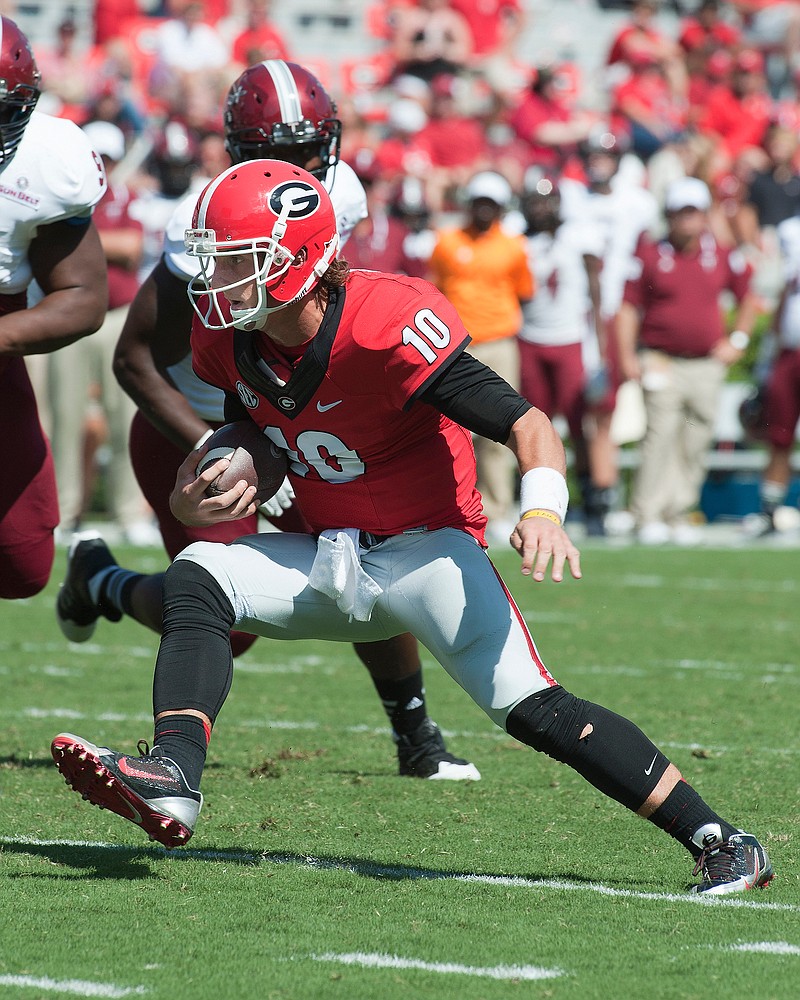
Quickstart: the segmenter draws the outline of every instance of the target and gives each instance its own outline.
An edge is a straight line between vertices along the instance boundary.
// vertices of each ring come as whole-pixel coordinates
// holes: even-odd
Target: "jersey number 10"
[[[409,345],[417,350],[428,364],[433,364],[437,359],[436,349],[441,350],[448,346],[451,340],[449,327],[428,308],[419,311],[415,316],[413,322],[416,329],[406,325],[402,332],[402,340],[404,345]]]

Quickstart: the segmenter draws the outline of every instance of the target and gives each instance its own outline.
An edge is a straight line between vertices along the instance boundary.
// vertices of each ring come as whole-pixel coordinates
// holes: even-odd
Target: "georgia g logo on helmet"
[[[308,218],[316,212],[320,205],[320,198],[318,193],[312,185],[300,180],[290,180],[279,185],[270,193],[269,204],[271,208],[279,218],[285,210],[289,209],[284,217],[290,220],[296,220]]]

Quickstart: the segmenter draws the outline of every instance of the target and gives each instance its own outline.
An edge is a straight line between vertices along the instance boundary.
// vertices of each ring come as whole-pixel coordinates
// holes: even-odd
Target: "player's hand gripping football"
[[[543,517],[534,516],[519,521],[510,538],[511,544],[522,558],[522,575],[531,575],[535,581],[540,582],[545,579],[548,566],[551,562],[551,577],[554,582],[562,582],[565,564],[569,566],[570,574],[576,579],[581,579],[580,554],[562,527],[550,520]]]
[[[205,491],[213,481],[231,465],[230,460],[222,458],[211,464],[198,475],[196,470],[210,447],[205,444],[199,449],[191,452],[178,469],[175,486],[170,496],[170,510],[179,521],[189,526],[205,526],[227,521],[232,521],[254,514],[257,508],[254,499],[257,487],[249,485],[242,479],[226,491],[216,496],[208,496]]]

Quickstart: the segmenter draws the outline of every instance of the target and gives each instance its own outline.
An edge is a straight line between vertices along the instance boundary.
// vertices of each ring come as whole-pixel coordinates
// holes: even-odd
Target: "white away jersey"
[[[530,267],[535,279],[535,295],[523,305],[523,325],[519,334],[520,339],[533,343],[556,346],[583,342],[587,333],[590,305],[588,277],[584,260],[585,254],[601,258],[603,246],[602,233],[595,227],[568,221],[559,226],[555,234],[539,233],[526,239]]]
[[[600,276],[601,311],[606,318],[614,316],[619,311],[626,282],[631,275],[633,256],[640,236],[653,228],[659,217],[658,204],[651,192],[639,186],[614,186],[609,194],[592,193],[583,185],[573,181],[563,181],[561,185],[562,199],[562,214],[565,220],[596,227],[604,234],[604,248],[600,255],[603,264]]]
[[[795,216],[779,224],[777,231],[783,264],[784,278],[787,288],[778,328],[779,342],[782,347],[793,349],[800,348],[800,216]]]
[[[24,291],[32,280],[28,250],[40,227],[69,219],[89,217],[106,190],[107,182],[101,158],[94,152],[86,135],[73,122],[34,111],[15,155],[10,162],[0,164],[0,293],[15,294]]]

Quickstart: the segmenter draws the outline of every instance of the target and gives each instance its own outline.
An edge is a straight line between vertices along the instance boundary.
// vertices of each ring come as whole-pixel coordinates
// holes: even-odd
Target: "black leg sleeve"
[[[600,706],[577,698],[558,685],[526,698],[509,713],[506,726],[509,735],[571,767],[602,792],[636,812],[653,791],[670,762],[633,722]]]
[[[154,712],[156,716],[163,712],[187,709],[201,711],[214,721],[230,689],[233,665],[230,641],[230,633],[235,617],[230,601],[214,578],[204,569],[187,559],[179,559],[166,571],[163,587],[163,631],[155,668],[153,691]]]

